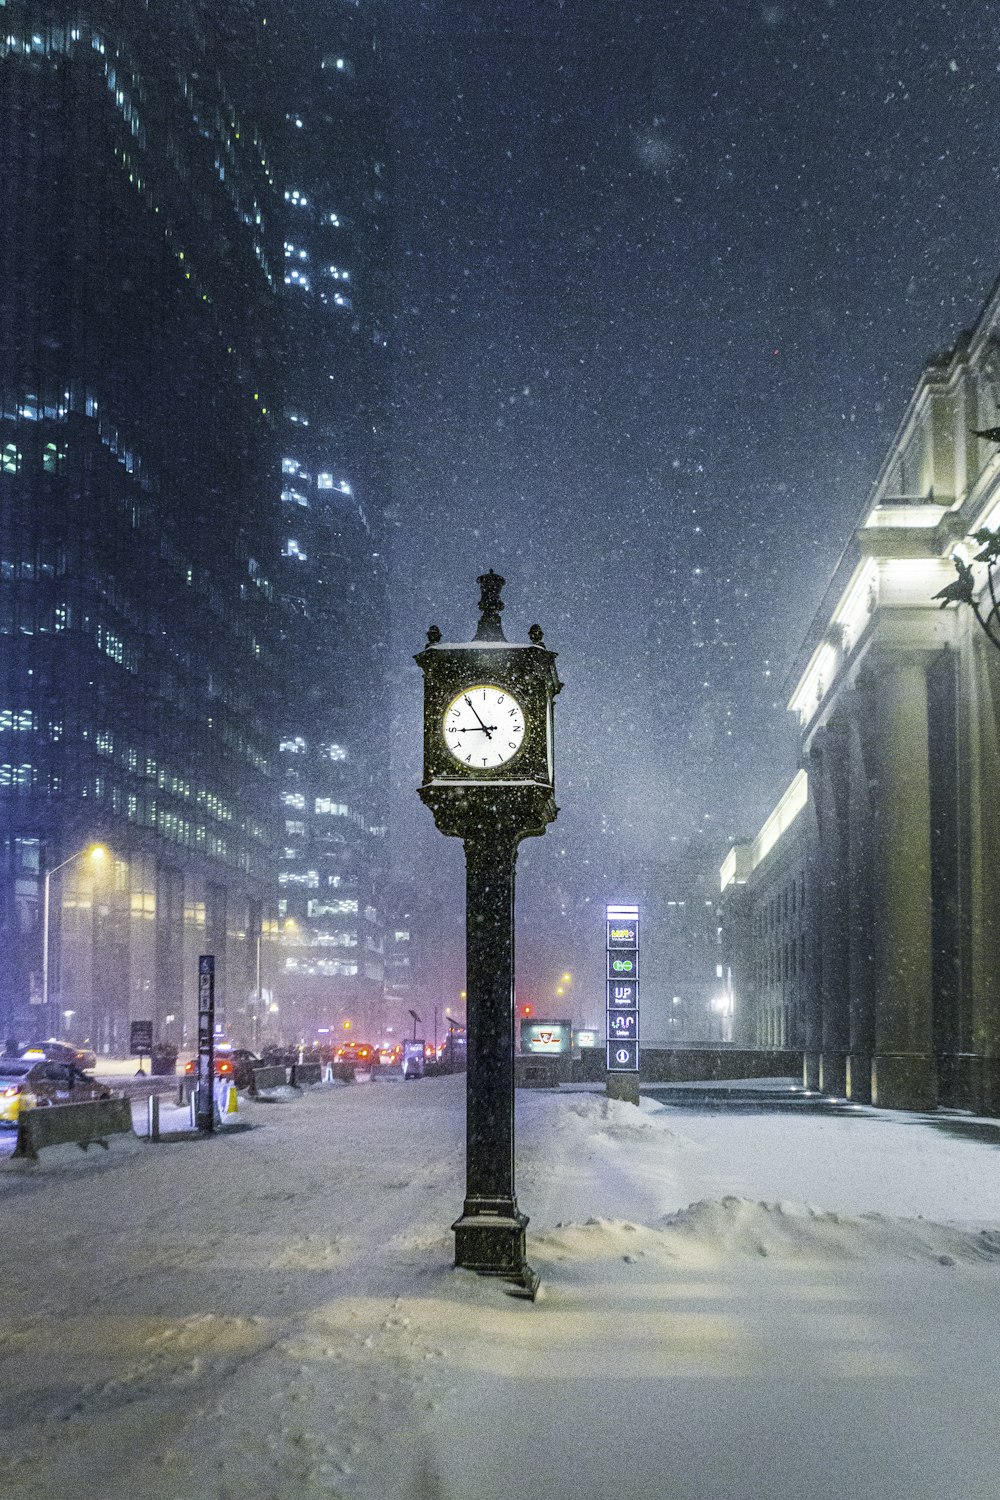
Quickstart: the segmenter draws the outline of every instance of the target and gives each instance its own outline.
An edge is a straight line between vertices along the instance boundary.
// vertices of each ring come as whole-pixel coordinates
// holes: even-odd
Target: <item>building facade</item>
[[[971,532],[1000,525],[1000,445],[974,434],[1000,425],[1000,288],[993,293],[974,329],[926,366],[793,672],[789,707],[798,717],[809,792],[804,817],[809,922],[800,1023],[807,1082],[888,1107],[923,1108],[941,1104],[1000,1114],[1000,973],[995,962],[1000,916],[1000,657],[967,608],[941,608],[932,596],[955,578],[951,555],[972,556]],[[727,910],[742,902],[744,924],[760,915],[751,877],[737,849],[727,862]],[[745,955],[737,1002],[752,1016],[758,998],[748,983]],[[760,959],[760,948],[744,941],[751,963]]]
[[[383,685],[388,617],[382,514],[388,502],[388,168],[382,64],[369,5],[334,3],[323,10],[292,0],[272,20],[275,46],[272,87],[282,106],[274,129],[283,226],[282,315],[282,541],[278,575],[283,657],[291,691],[280,742],[282,837],[277,897],[279,944],[276,966],[274,1031],[288,1041],[308,1040],[348,1023],[373,1038],[383,1022],[385,805],[389,742]]]
[[[814,960],[813,901],[813,862],[815,850],[815,817],[809,799],[807,773],[800,770],[752,843],[732,847],[722,867],[723,929],[727,987],[733,1014],[733,1040],[746,1047],[799,1049],[805,1046],[805,1024],[810,964]]]
[[[5,164],[4,226],[0,254],[0,1027],[14,1036],[70,1032],[104,1051],[127,1051],[129,1020],[151,1018],[161,1039],[183,1042],[200,952],[216,953],[220,1013],[235,1028],[259,992],[260,922],[272,889],[276,791],[274,744],[278,618],[275,570],[280,541],[277,375],[273,354],[282,254],[272,162],[253,109],[261,39],[240,8],[225,3],[7,0],[0,43],[0,154]],[[83,853],[96,840],[109,852],[100,867]],[[48,887],[48,965],[42,952]]]

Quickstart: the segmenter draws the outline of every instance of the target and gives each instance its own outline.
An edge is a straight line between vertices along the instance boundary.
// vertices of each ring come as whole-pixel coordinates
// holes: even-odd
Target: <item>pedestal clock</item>
[[[532,626],[527,644],[507,642],[501,624],[503,578],[492,572],[480,577],[480,621],[472,642],[445,643],[437,626],[430,626],[427,645],[415,658],[424,673],[424,777],[419,793],[442,833],[463,839],[466,859],[467,995],[468,1034],[466,1194],[462,1214],[455,1224],[455,1264],[512,1281],[534,1295],[538,1278],[525,1261],[525,1216],[517,1206],[514,1177],[514,892],[517,849],[522,838],[543,834],[557,813],[554,796],[553,699],[560,689],[554,654],[545,647],[541,627]]]

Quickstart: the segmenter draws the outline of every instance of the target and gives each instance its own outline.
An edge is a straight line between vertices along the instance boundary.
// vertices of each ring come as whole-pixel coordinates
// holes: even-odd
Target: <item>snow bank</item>
[[[826,1212],[811,1206],[789,1202],[757,1202],[729,1196],[719,1200],[703,1200],[652,1225],[592,1217],[583,1224],[558,1224],[538,1237],[539,1249],[563,1259],[621,1258],[630,1262],[646,1256],[680,1266],[720,1266],[731,1263],[734,1257],[766,1257],[782,1264],[813,1264],[904,1260],[952,1266],[958,1263],[1000,1265],[1000,1228],[969,1230],[922,1220],[899,1220],[873,1213],[857,1216]]]

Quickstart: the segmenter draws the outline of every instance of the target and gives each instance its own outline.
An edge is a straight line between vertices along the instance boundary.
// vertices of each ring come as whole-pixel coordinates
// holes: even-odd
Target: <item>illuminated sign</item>
[[[556,1055],[571,1052],[572,1024],[570,1020],[535,1020],[522,1020],[520,1030],[521,1053]]]
[[[607,945],[608,949],[617,948],[633,948],[638,946],[638,921],[625,922],[620,920],[613,921],[609,920],[607,926]]]
[[[639,1072],[639,1055],[637,1041],[636,1042],[608,1044],[608,1071],[623,1072]]]
[[[637,1041],[638,1023],[638,1013],[636,1009],[626,1010],[614,1010],[609,1008],[607,1015],[607,1029],[609,1042],[630,1041]]]
[[[637,1072],[639,1068],[639,909],[633,906],[608,906],[606,912],[606,967],[607,1005],[606,1018],[607,1068],[609,1072]]]
[[[638,981],[625,981],[609,980],[607,987],[607,1001],[608,1007],[638,1006]]]
[[[607,957],[607,975],[609,979],[639,979],[639,957],[638,948],[633,946],[627,949],[608,950]]]

